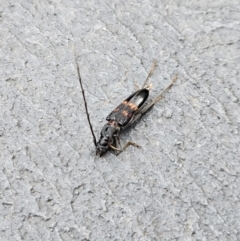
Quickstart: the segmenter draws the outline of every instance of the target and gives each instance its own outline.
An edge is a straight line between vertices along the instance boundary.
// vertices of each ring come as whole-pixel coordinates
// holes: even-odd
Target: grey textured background
[[[0,0],[0,31],[1,37],[0,66],[0,96],[1,100],[0,127],[1,168],[0,173],[0,240],[200,240],[240,240],[240,160],[239,141],[240,107],[239,103],[240,33],[240,1],[157,1],[134,1],[127,3],[121,1],[52,1]],[[170,82],[174,74],[178,74],[179,78],[176,84],[159,103],[134,126],[121,135],[122,141],[133,140],[142,146],[141,150],[131,147],[117,157],[111,151],[102,158],[95,157],[94,147],[88,126],[72,51],[73,43],[77,53],[94,131],[98,137],[107,115],[111,110],[143,83],[153,59],[157,59],[158,66],[149,82],[153,83],[152,99]]]

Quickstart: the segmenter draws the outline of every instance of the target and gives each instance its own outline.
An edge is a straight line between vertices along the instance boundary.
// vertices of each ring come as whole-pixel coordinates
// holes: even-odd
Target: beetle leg
[[[152,105],[154,105],[155,104],[164,97],[165,93],[168,92],[168,91],[175,83],[178,77],[179,76],[175,75],[170,84],[154,99],[156,100],[151,101],[153,102],[149,104]]]
[[[141,108],[135,113],[134,117],[130,121],[126,127],[132,124],[137,120],[151,108],[160,100],[164,97],[164,94],[173,86],[176,81],[178,77],[177,75],[176,75],[171,82],[157,97],[151,102],[147,105],[142,108]]]
[[[122,152],[130,145],[132,145],[138,148],[141,148],[141,146],[140,146],[134,142],[130,141],[129,141],[125,144],[123,148],[122,148],[119,136],[116,135],[115,138],[116,144],[117,142],[120,147],[121,148],[118,148],[112,145],[110,145],[110,148],[114,150],[115,155],[118,155]]]
[[[122,149],[123,152],[129,145],[132,145],[138,148],[140,148],[142,147],[134,142],[130,141],[128,141]]]
[[[128,141],[124,146],[121,151],[119,151],[117,155],[118,155],[122,152],[129,146],[131,145],[140,149],[143,148],[141,146],[132,141]]]
[[[146,79],[145,80],[144,85],[143,83],[142,88],[146,88],[144,87],[146,84],[146,83],[148,80],[152,75],[156,67],[157,63],[157,62],[158,61],[154,60],[151,68],[148,74]]]
[[[160,100],[164,97],[165,93],[173,86],[176,81],[178,76],[176,75],[171,82],[157,97],[150,103],[142,109],[140,111],[141,114],[144,114],[145,113],[154,105]]]
[[[111,147],[114,151],[114,154],[117,155],[119,155],[123,150],[121,144],[120,139],[118,135],[114,135],[114,142],[116,146],[116,147],[111,145],[110,144],[110,149]],[[117,147],[119,147],[120,145],[120,148]]]
[[[120,146],[121,150],[123,150],[121,143],[120,138],[117,134],[115,137],[115,141],[118,146]]]
[[[114,139],[113,145],[108,146],[113,150],[115,155],[117,155],[122,152],[122,147],[120,142],[119,133],[118,131],[114,136],[113,134],[113,141]],[[117,147],[120,146],[120,149]]]
[[[116,147],[112,146],[114,145],[109,145],[111,146],[109,147],[115,151],[121,151],[123,150]]]

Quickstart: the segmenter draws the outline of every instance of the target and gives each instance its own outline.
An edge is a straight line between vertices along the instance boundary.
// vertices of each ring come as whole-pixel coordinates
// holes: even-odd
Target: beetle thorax
[[[114,139],[114,135],[118,132],[118,127],[112,122],[113,123],[109,123],[105,124],[101,131],[101,133],[99,141],[97,142],[96,153],[96,154],[100,156],[108,150],[113,143]]]

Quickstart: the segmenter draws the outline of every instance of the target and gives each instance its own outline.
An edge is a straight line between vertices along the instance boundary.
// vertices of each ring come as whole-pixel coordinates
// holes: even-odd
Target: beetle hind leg
[[[148,88],[149,85],[146,86],[146,83],[148,80],[152,75],[157,65],[157,61],[155,60],[153,60],[153,63],[151,68],[145,80],[143,86],[142,84],[142,88]],[[151,83],[150,86],[151,87],[152,87]]]
[[[157,97],[151,102],[145,106],[141,107],[135,114],[128,124],[127,124],[125,128],[132,124],[136,121],[149,110],[160,100],[164,97],[165,93],[174,85],[178,77],[177,75],[176,75],[171,82]]]
[[[174,77],[169,85],[157,96],[154,100],[144,107],[143,106],[143,110],[142,108],[140,112],[139,111],[140,116],[147,112],[150,108],[163,98],[165,94],[175,83],[178,77],[177,75],[175,76]]]

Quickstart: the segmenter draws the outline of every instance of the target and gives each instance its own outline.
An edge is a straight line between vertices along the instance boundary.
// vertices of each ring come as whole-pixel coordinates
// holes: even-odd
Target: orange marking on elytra
[[[131,109],[136,110],[139,108],[134,104],[130,102],[129,101],[128,105]]]
[[[124,116],[128,116],[128,112],[125,110],[123,110],[122,113]]]

